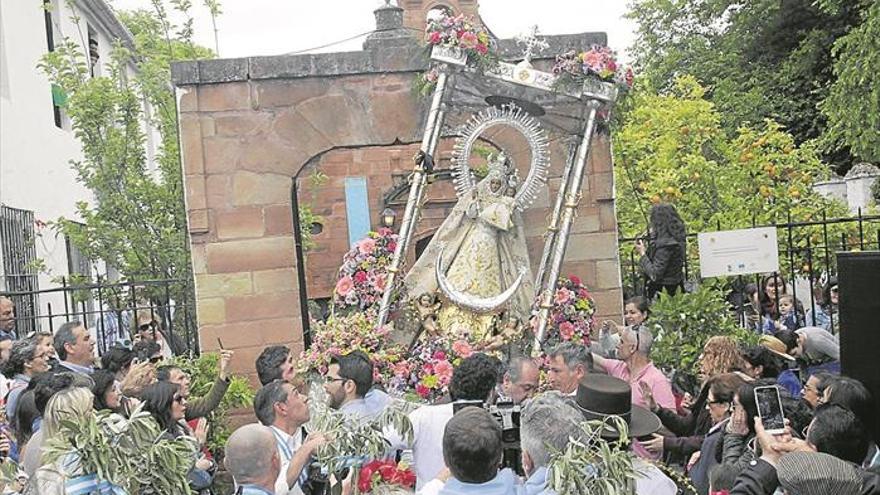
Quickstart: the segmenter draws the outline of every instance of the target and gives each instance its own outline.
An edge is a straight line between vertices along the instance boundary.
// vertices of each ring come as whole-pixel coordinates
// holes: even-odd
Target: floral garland
[[[435,46],[461,49],[468,57],[468,63],[474,63],[479,70],[485,71],[497,65],[497,57],[494,52],[494,43],[486,30],[477,26],[462,14],[454,17],[444,13],[429,17],[425,30],[425,41],[430,51]],[[439,75],[439,67],[434,64],[416,80],[416,88],[419,93],[424,95],[432,91]]]
[[[602,81],[614,83],[625,89],[631,88],[634,80],[634,75],[631,68],[624,68],[618,65],[615,52],[608,47],[595,45],[590,50],[582,52],[572,50],[556,57],[556,61],[552,71],[557,77],[557,84],[566,85],[580,85],[589,77],[595,77]]]
[[[359,311],[368,310],[381,301],[383,293],[386,289],[387,270],[392,260],[398,241],[398,236],[387,228],[381,228],[376,232],[369,232],[365,238],[357,242],[344,256],[335,287],[333,301],[334,309],[351,309]]]
[[[548,318],[548,331],[546,341],[551,346],[564,341],[578,342],[586,345],[590,345],[590,335],[595,325],[594,316],[596,308],[595,303],[587,289],[578,277],[572,275],[567,278],[562,278],[558,281],[553,303]],[[537,325],[537,319],[533,319],[533,325]]]
[[[421,341],[410,353],[407,359],[399,361],[392,366],[392,375],[389,381],[389,390],[396,395],[410,395],[414,390],[416,397],[411,398],[432,402],[446,393],[451,380],[454,367],[474,353],[474,349],[465,339],[453,340],[441,337]]]
[[[416,475],[404,462],[396,463],[392,460],[375,460],[366,464],[361,467],[358,479],[358,490],[362,493],[369,493],[381,491],[381,487],[390,486],[399,486],[408,489],[413,489],[416,482]]]
[[[326,322],[312,321],[313,340],[309,348],[301,353],[298,363],[298,371],[303,374],[316,373],[322,375],[326,374],[331,356],[345,354],[355,351],[362,351],[372,360],[375,383],[387,384],[393,373],[393,366],[404,358],[404,349],[390,343],[388,335],[391,330],[389,326],[377,327],[371,314],[360,312],[354,312],[346,316],[333,315]]]

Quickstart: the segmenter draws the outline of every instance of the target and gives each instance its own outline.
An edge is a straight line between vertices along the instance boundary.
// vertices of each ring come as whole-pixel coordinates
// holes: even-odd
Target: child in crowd
[[[717,464],[710,469],[709,474],[709,495],[728,495],[733,488],[736,479],[739,474],[739,470],[732,464]]]
[[[775,321],[765,317],[763,328],[763,334],[772,334],[777,331],[784,330],[794,331],[804,326],[804,319],[802,307],[797,299],[792,295],[788,294],[780,295],[778,300],[779,310],[779,316]]]

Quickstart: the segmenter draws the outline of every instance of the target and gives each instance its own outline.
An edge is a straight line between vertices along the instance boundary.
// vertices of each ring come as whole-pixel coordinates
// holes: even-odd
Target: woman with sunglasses
[[[201,426],[195,433],[185,424],[186,399],[182,394],[178,385],[168,382],[157,382],[145,388],[141,394],[141,399],[144,404],[144,409],[150,413],[164,431],[163,438],[175,439],[181,436],[190,436],[196,438],[201,445],[205,442],[206,428]],[[209,494],[217,464],[198,453],[194,453],[194,465],[188,475],[190,486],[197,494]]]
[[[838,308],[839,296],[838,282],[836,277],[830,277],[824,288],[822,296],[822,301],[813,308],[808,309],[806,316],[806,326],[812,326],[821,327],[835,335],[839,334],[839,312]]]
[[[733,410],[734,395],[745,382],[740,375],[733,373],[726,373],[711,377],[706,384],[708,392],[705,408],[709,415],[712,425],[704,438],[699,451],[692,456],[688,466],[688,473],[698,494],[702,495],[708,493],[709,483],[709,472],[713,466],[719,464],[720,444],[725,428]]]

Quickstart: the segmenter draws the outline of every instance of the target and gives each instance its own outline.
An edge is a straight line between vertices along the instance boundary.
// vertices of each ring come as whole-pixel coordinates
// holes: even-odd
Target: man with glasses
[[[641,407],[648,407],[643,395],[643,390],[647,389],[653,397],[658,406],[669,409],[675,409],[676,405],[669,380],[659,369],[655,367],[649,357],[653,341],[653,337],[651,333],[645,326],[638,326],[628,327],[621,332],[621,339],[617,349],[618,359],[603,358],[597,354],[592,354],[595,364],[605,369],[608,374],[625,381],[631,385],[632,393],[632,404]]]
[[[314,451],[327,442],[321,434],[308,435],[303,426],[310,418],[308,403],[308,397],[302,394],[291,384],[277,379],[263,387],[256,395],[254,401],[255,414],[260,423],[270,428],[275,439],[276,447],[281,460],[280,473],[275,483],[275,495],[302,495],[302,486],[307,482],[307,468]]]
[[[324,387],[329,397],[329,404],[331,408],[339,410],[346,414],[361,417],[372,417],[380,413],[387,403],[387,395],[378,391],[372,391],[374,396],[370,401],[367,397],[373,385],[373,365],[365,354],[358,352],[354,352],[341,356],[332,356],[325,379]]]

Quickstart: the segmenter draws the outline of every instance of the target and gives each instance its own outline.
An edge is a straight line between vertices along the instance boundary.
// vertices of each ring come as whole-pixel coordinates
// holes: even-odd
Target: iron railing
[[[180,280],[153,280],[118,282],[79,283],[71,284],[63,278],[59,287],[33,291],[2,291],[0,295],[10,298],[15,302],[22,300],[42,300],[46,303],[38,306],[36,311],[24,313],[16,306],[16,328],[19,338],[31,331],[54,331],[65,322],[80,321],[92,330],[97,339],[96,346],[99,355],[115,342],[133,342],[138,313],[147,313],[161,325],[173,353],[194,355],[199,353],[197,324],[191,283]]]
[[[32,211],[14,208],[3,205],[0,209],[0,249],[2,257],[3,273],[6,291],[22,294],[11,298],[15,304],[17,313],[24,317],[21,323],[21,330],[28,332],[35,330],[32,318],[37,313],[39,305],[38,290],[38,271],[36,265],[37,261],[35,239],[35,217]]]
[[[778,236],[780,271],[774,273],[787,283],[790,293],[804,295],[801,305],[815,313],[817,306],[821,304],[821,290],[828,279],[837,274],[835,253],[843,251],[870,250],[880,250],[880,215],[864,215],[860,209],[854,217],[827,219],[824,214],[820,220],[792,221],[790,215],[787,222],[768,225],[752,225],[726,228],[719,223],[716,230],[734,230],[739,228],[776,227]],[[646,295],[646,279],[640,272],[638,263],[639,258],[632,248],[639,238],[619,238],[624,296]],[[762,277],[774,274],[757,274],[753,276],[724,277],[723,281],[729,290],[728,299],[742,321],[747,311],[749,302],[744,291],[748,283],[753,282],[760,286]],[[688,249],[683,268],[686,288],[700,282],[699,270],[692,266],[699,261],[696,249],[696,233],[689,233],[687,237]]]

